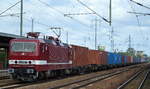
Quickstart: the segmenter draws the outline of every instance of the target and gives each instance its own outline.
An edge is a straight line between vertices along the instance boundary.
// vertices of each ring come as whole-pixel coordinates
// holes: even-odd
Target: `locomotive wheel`
[[[11,78],[14,80],[18,80],[20,79],[16,76],[18,75],[12,74],[11,74]]]
[[[45,72],[40,72],[39,74],[39,78],[37,79],[44,79],[46,77],[44,73]]]
[[[21,80],[27,82],[34,82],[38,80],[39,78],[39,72],[35,72],[37,73],[34,75],[30,75],[27,77],[21,77]]]

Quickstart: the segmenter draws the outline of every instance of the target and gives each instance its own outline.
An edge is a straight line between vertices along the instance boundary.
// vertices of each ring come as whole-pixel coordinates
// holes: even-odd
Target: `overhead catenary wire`
[[[136,13],[135,16],[136,17],[139,28],[140,30],[141,28],[141,27],[138,15]],[[130,5],[130,2],[127,0],[128,1],[129,5],[131,8],[132,11],[135,12],[135,9],[131,6],[133,5]]]
[[[136,4],[145,8],[150,9],[150,7],[144,5],[138,2],[131,0],[130,1]]]
[[[35,23],[46,27],[49,28],[50,26],[46,24],[42,23],[38,21],[35,21]],[[0,17],[10,16],[14,16],[18,14],[19,14],[21,13],[17,13],[13,14],[1,15]],[[28,19],[23,17],[24,19],[30,22],[32,22]],[[13,3],[7,2],[11,4]],[[19,17],[21,16],[17,16],[15,17]],[[19,6],[18,9],[20,9]],[[24,13],[23,12],[23,14],[24,14]]]
[[[0,15],[0,17],[13,16],[20,17],[18,15],[21,13],[9,13],[11,14]],[[25,14],[25,13],[26,12],[22,13]]]
[[[63,18],[56,18],[57,20],[55,21],[59,21],[58,22],[67,26],[69,25],[65,23],[65,21],[59,20]],[[51,26],[49,26],[45,24],[40,22],[39,24],[45,26],[49,28]],[[53,16],[52,14],[54,14],[56,17],[56,14],[51,12],[47,14]],[[36,5],[32,5],[39,9],[42,9],[40,7],[36,7]],[[47,7],[49,6],[44,5],[46,4],[39,2],[42,4]],[[49,7],[51,9],[57,13],[59,12],[57,12],[53,9]],[[48,4],[47,4],[47,5],[51,6]],[[61,15],[63,15],[62,13]],[[39,21],[38,20],[38,22],[39,22]]]
[[[135,16],[136,17],[139,28],[141,27],[138,15],[136,13]],[[130,6],[133,12],[135,12],[135,9],[131,6],[133,5],[130,5],[130,2],[127,0]],[[132,0],[130,0],[130,1],[131,1]]]
[[[34,23],[36,23],[40,25],[44,26],[48,28],[51,26],[40,22],[36,20],[34,20]],[[28,18],[23,17],[25,20],[31,22],[33,20],[29,19],[26,19]]]
[[[63,15],[64,15],[64,13],[57,9],[55,9],[55,8],[50,6],[50,5],[43,1],[39,0],[38,1],[43,4],[56,11]]]
[[[14,7],[22,1],[18,1],[18,2],[8,8],[2,12],[0,14],[1,15],[8,11],[9,10]]]
[[[49,25],[42,23],[38,21],[34,22],[36,23],[46,27],[51,27]],[[78,23],[82,24],[83,25],[88,28],[87,24],[85,24],[81,22],[78,21]],[[63,16],[65,15],[63,14],[62,14]],[[74,20],[75,20],[75,19],[71,18]],[[19,9],[19,8],[18,7],[18,9]],[[19,17],[19,16],[18,15],[18,17]],[[76,21],[77,21],[78,20],[76,20]]]
[[[9,3],[11,5],[13,5],[12,2],[8,1],[6,2]],[[26,10],[24,11],[27,13],[32,11]],[[16,6],[17,9],[20,10],[20,7]]]
[[[46,27],[49,28],[51,26],[46,24],[45,24],[38,21],[35,21],[35,23]],[[28,20],[30,22],[32,21],[28,19],[25,20]],[[24,16],[23,18],[25,19]],[[18,15],[18,17],[19,17],[19,16]]]
[[[50,5],[43,1],[39,0],[38,1],[46,6],[59,13],[64,16],[65,14],[61,11],[55,8],[50,6]],[[67,17],[68,17],[73,20],[77,21],[77,22],[86,27],[89,28],[89,26],[87,24],[83,23],[80,21],[72,17],[67,15]]]
[[[96,13],[70,13],[68,14],[64,14],[64,16],[75,15],[85,15],[94,14]]]
[[[136,12],[127,12],[133,14],[134,14],[147,16],[148,14],[150,17],[150,13],[146,13]]]
[[[77,1],[88,9],[94,13],[101,18],[108,23],[110,23],[110,21],[109,21],[98,13],[89,7],[85,4],[79,0],[77,0]]]
[[[141,30],[141,26],[139,18],[139,15],[137,14],[135,14],[135,18],[136,17],[139,28],[139,30],[143,38],[144,40],[145,38],[142,31]],[[132,11],[135,12],[136,12],[134,8],[133,9],[132,5],[130,5],[130,2],[127,0],[129,4],[131,8]],[[134,0],[129,0],[132,1]]]
[[[42,22],[36,21],[37,24],[40,24],[40,25],[48,27],[49,25],[46,25],[47,24],[41,23]],[[7,15],[4,15],[0,17],[8,16]],[[61,11],[58,10],[56,9],[56,10],[59,11],[59,14]],[[31,11],[26,11],[26,12],[31,12]],[[20,10],[20,7],[17,7]],[[85,25],[82,22],[81,24]],[[12,3],[9,2],[7,2],[10,3],[12,5]],[[54,10],[55,8],[52,7]],[[13,14],[10,14],[10,15],[13,15]],[[63,15],[63,13],[61,13]],[[48,5],[48,4],[47,4]],[[9,16],[9,15],[8,15]],[[19,16],[18,16],[19,17]]]

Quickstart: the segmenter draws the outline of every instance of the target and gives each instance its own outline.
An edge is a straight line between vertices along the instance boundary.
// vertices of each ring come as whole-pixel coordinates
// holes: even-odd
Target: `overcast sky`
[[[108,23],[103,20],[99,17],[95,15],[76,15],[72,16],[71,15],[72,19],[68,17],[64,17],[64,14],[75,13],[90,13],[92,12],[80,4],[77,0],[42,0],[40,1],[47,3],[45,4],[42,3],[38,0],[24,0],[24,17],[23,34],[25,35],[26,33],[31,31],[31,18],[34,18],[34,31],[37,32],[41,32],[41,35],[51,35],[55,36],[55,34],[48,28],[53,27],[59,27],[63,28],[61,38],[62,42],[66,42],[66,34],[68,31],[69,35],[69,43],[71,44],[75,44],[84,46],[88,46],[91,49],[95,48],[94,47],[94,20],[95,18],[99,19],[98,24],[98,45],[100,45],[105,46],[107,51],[111,51],[110,36],[111,27],[110,27]],[[133,14],[127,12],[132,11],[150,13],[150,9],[147,9],[137,5],[132,2],[128,0],[112,0],[112,25],[114,29],[114,35],[115,49],[118,49],[120,51],[125,51],[128,47],[129,41],[128,43],[129,34],[131,35],[132,47],[138,50],[140,50],[144,51],[149,54],[150,54],[150,35],[149,37],[150,31],[149,27],[150,23],[150,19],[149,21],[150,16],[138,16],[138,18]],[[19,35],[20,33],[19,29],[20,29],[19,25],[20,20],[19,15],[17,16],[10,16],[0,17],[0,32],[15,34]],[[99,14],[107,19],[109,18],[109,0],[80,0],[87,5]],[[1,0],[0,7],[0,12],[2,12],[20,0]],[[20,13],[20,4],[17,5],[2,15],[4,15],[16,13]],[[150,7],[150,0],[134,0],[136,1]],[[137,18],[138,20],[139,18],[139,24],[138,22]]]

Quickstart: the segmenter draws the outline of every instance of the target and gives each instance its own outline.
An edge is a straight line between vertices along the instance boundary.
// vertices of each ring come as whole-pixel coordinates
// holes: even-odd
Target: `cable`
[[[136,4],[145,8],[150,9],[150,7],[144,5],[138,2],[131,0],[130,1]]]
[[[139,28],[139,30],[141,30],[141,26],[138,15],[136,13],[135,16],[136,17]],[[133,12],[135,12],[135,9],[131,6],[133,5],[130,5],[130,2],[127,0],[130,6]],[[130,1],[131,1],[132,0],[130,0]]]
[[[1,15],[9,10],[15,6],[22,1],[18,1],[18,2],[8,8],[2,12],[0,14]]]
[[[64,13],[52,7],[48,4],[47,3],[40,0],[38,0],[38,1],[52,9],[63,15],[64,15]]]
[[[146,13],[136,12],[127,12],[130,13],[140,15],[145,15],[143,16],[149,15],[150,17],[150,13]]]
[[[139,28],[141,28],[141,27],[138,15],[136,14],[135,14],[138,24]],[[131,6],[129,1],[127,0],[133,12],[135,12],[134,8]],[[131,1],[132,0],[130,0],[130,1]]]
[[[12,13],[12,14],[0,15],[0,17],[12,16],[14,16],[19,17],[17,15],[21,13]],[[24,14],[25,14],[25,13],[24,12]]]
[[[60,22],[66,25],[69,25],[63,22],[65,21],[61,21],[60,18],[56,18],[57,20],[55,21],[60,20],[57,22],[61,23]],[[55,14],[53,15],[56,16],[56,14],[51,12],[51,13],[46,14],[52,16],[54,16],[51,14]],[[39,7],[37,7],[34,3],[33,7],[34,6],[38,9],[42,9]],[[47,26],[45,24],[39,23],[39,24],[45,26],[43,25]],[[40,1],[40,3],[41,3],[41,2]],[[43,3],[42,2],[42,4],[43,4]],[[46,7],[47,7],[47,6],[46,5]],[[49,8],[48,7],[48,9],[49,9]],[[57,13],[57,12],[56,11],[56,13]]]
[[[19,11],[20,9],[20,7],[16,6],[18,9]],[[24,12],[32,12],[28,10],[27,10]],[[8,1],[7,2],[12,5],[12,3]]]
[[[38,0],[38,1],[46,6],[59,13],[64,16],[65,14],[59,10],[52,7],[48,4],[47,3],[40,0]],[[86,27],[88,28],[90,27],[86,24],[85,24],[78,20],[70,16],[66,16],[69,17],[71,19],[76,21]]]
[[[141,30],[141,26],[140,22],[139,17],[136,13],[135,16],[136,16],[139,28],[139,30],[143,38],[144,40],[145,38],[145,36]],[[135,11],[135,10],[130,4],[132,10],[133,10],[134,13]],[[133,0],[129,0],[131,1]],[[128,2],[129,2],[129,1],[128,0]]]
[[[96,14],[94,13],[70,13],[72,14],[68,13],[70,14],[64,14],[64,16],[75,15],[85,15]]]
[[[50,26],[46,24],[42,23],[38,21],[33,21],[38,24],[49,28]],[[30,22],[32,21],[24,17],[24,19]]]
[[[79,0],[77,0],[77,1],[88,9],[101,18],[108,23],[110,23],[110,21],[109,21],[105,18],[103,17],[95,11],[93,10],[85,4]]]

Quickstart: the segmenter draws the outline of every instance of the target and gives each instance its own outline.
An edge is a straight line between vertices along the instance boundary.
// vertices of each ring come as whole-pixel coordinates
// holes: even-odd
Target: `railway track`
[[[43,80],[35,82],[30,83],[26,82],[17,81],[11,80],[7,80],[10,82],[6,83],[0,84],[0,89],[13,89],[26,86],[37,84],[44,83],[44,82],[58,80],[56,79],[49,79],[47,80]]]
[[[7,86],[16,85],[14,84],[19,84],[19,81],[16,81],[12,80],[8,72],[8,70],[0,70],[0,89],[5,89],[5,88],[8,89],[12,89],[8,87],[8,88],[7,87]]]
[[[87,77],[83,79],[81,77],[81,80],[78,80],[63,84],[61,83],[62,85],[55,86],[51,87],[48,86],[48,88],[52,89],[56,89],[69,86],[74,85],[76,85],[71,88],[74,89],[75,89],[86,86],[95,82],[106,79],[113,76],[120,74],[123,72],[125,72],[131,69],[137,68],[137,66],[130,66],[127,68],[122,68],[118,70],[116,70],[106,73],[102,74],[98,74],[91,76],[88,78]],[[12,82],[5,84],[1,85],[0,83],[0,89],[13,89],[17,88],[24,89],[24,87],[27,86],[37,85],[41,85],[43,83],[57,81],[65,79],[65,77],[61,78],[55,78],[46,80],[42,80],[34,83],[29,83],[17,82],[19,81]],[[31,89],[29,88],[25,88],[26,89]],[[36,89],[38,88],[34,88],[32,89]],[[43,89],[45,88],[40,88]]]
[[[130,87],[131,89],[133,89],[133,87],[136,89],[142,89],[142,88],[147,77],[150,72],[150,70],[146,70],[147,72],[145,72],[145,70],[142,70],[133,75],[131,78],[124,82],[124,83],[118,87],[117,89],[128,89]],[[135,79],[136,81],[140,81],[140,83],[139,82],[138,83],[136,82],[136,84],[134,83],[134,85],[130,83],[133,82]],[[142,81],[140,81],[140,78],[141,76],[145,76],[142,78]],[[131,88],[131,85],[132,85],[133,87]],[[131,85],[128,84],[131,84]],[[136,84],[138,84],[136,85]],[[138,78],[139,78],[139,79]],[[134,86],[135,86],[135,87]],[[136,88],[135,87],[136,87]]]
[[[140,89],[146,89],[150,86],[146,86],[149,85],[148,81],[150,81],[149,79],[150,75],[150,70],[148,70],[144,78],[140,84],[141,85],[137,88]],[[147,83],[147,84],[146,85],[146,83]]]
[[[8,70],[0,70],[0,80],[9,79],[10,79],[10,74],[9,76]]]
[[[108,75],[102,75],[104,76],[100,75],[102,76],[96,76],[82,80],[81,80],[74,82],[66,84],[59,86],[57,86],[49,89],[58,89],[63,87],[68,86],[72,84],[78,83],[83,82],[81,83],[85,82],[87,82],[79,86],[73,88],[71,89],[76,89],[80,87],[86,86],[88,84],[93,83],[100,80],[110,77],[114,75],[120,74],[121,72],[125,72],[126,70],[123,71],[119,71],[112,74],[113,73],[106,74]],[[0,85],[0,89],[13,89],[21,87],[28,86],[33,84],[37,84],[42,83],[47,81],[38,81],[40,82],[32,83],[28,83],[18,82],[14,82],[2,85]]]
[[[10,79],[10,76],[2,76],[1,75],[0,80],[9,79]]]
[[[14,89],[26,86],[37,84],[44,83],[49,81],[50,83],[50,81],[59,80],[59,78],[51,78],[53,79],[42,80],[38,80],[40,81],[30,83],[26,82],[15,81],[10,79],[8,81],[10,82],[6,83],[0,84],[0,89]],[[65,78],[65,77],[64,76],[64,78]],[[0,79],[0,81],[1,81],[1,80]]]
[[[30,85],[29,83],[17,82],[13,82],[11,83],[5,84],[1,86],[0,85],[0,89],[12,89],[25,86]]]
[[[61,89],[59,88],[66,89],[78,89],[86,86],[94,83],[98,81],[99,81],[109,78],[113,76],[115,76],[122,73],[131,70],[129,69],[125,69],[127,70],[123,70],[110,73],[102,75],[99,75],[85,79],[73,81],[68,83],[56,86],[48,88],[51,89]]]

